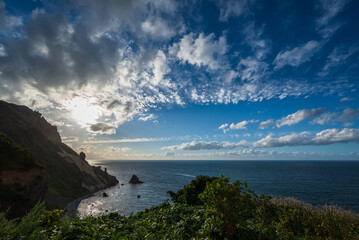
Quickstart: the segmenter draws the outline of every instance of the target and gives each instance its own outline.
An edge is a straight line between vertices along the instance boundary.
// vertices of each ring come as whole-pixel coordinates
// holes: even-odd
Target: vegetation
[[[316,208],[292,199],[273,199],[267,196],[257,196],[253,191],[249,190],[246,183],[237,181],[232,183],[226,177],[214,178],[200,176],[176,193],[170,193],[174,204],[170,204],[168,201],[139,213],[126,217],[113,213],[99,217],[89,217],[82,219],[75,217],[68,218],[62,217],[63,211],[59,210],[51,211],[45,211],[43,204],[39,204],[26,216],[19,221],[13,220],[7,221],[2,213],[0,217],[0,239],[359,239],[359,219],[358,215],[333,207]],[[208,180],[203,189],[202,184],[204,180]]]
[[[27,170],[35,167],[39,168],[43,168],[36,160],[33,154],[28,150],[21,147],[15,142],[10,138],[2,132],[0,130],[0,174],[4,170],[16,169]]]

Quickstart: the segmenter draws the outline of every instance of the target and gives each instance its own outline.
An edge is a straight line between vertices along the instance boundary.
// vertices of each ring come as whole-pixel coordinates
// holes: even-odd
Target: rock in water
[[[140,181],[138,177],[136,175],[132,175],[131,180],[130,179],[129,183],[136,184],[143,183],[143,181]]]
[[[102,196],[104,197],[108,197],[108,194],[104,192]]]

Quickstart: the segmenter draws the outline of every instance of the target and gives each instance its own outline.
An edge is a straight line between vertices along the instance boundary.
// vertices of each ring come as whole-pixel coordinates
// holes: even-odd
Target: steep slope
[[[22,148],[11,139],[0,131],[0,211],[7,211],[7,216],[11,218],[22,216],[29,209],[33,206],[40,200],[44,199],[47,191],[47,180],[45,168],[37,162],[33,154],[29,151]]]
[[[115,185],[118,182],[116,178],[95,167],[89,165],[87,161],[81,158],[76,152],[66,145],[62,143],[56,127],[51,125],[42,117],[40,113],[32,110],[24,106],[20,106],[0,101],[0,129],[4,138],[10,139],[20,146],[21,148],[26,149],[32,154],[35,161],[45,169],[43,173],[48,185],[45,196],[45,199],[49,206],[59,208],[65,207],[68,203],[74,199],[101,189]],[[1,175],[4,171],[21,169],[22,165],[15,167],[10,167],[14,158],[6,156],[10,150],[3,146],[0,150],[4,157],[0,158],[1,166],[6,166],[0,170]],[[16,184],[21,186],[21,183]]]

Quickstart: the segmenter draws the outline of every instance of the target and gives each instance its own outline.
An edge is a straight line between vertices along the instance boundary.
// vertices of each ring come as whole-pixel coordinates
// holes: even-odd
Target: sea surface
[[[221,161],[130,161],[98,160],[89,162],[93,165],[106,168],[109,173],[117,177],[119,184],[114,187],[98,192],[89,198],[82,200],[77,209],[78,214],[81,218],[90,215],[97,216],[111,212],[118,212],[123,215],[129,216],[131,214],[161,203],[170,197],[165,193],[169,190],[176,191],[188,183],[198,175],[218,176],[222,174],[226,177],[230,177],[231,181],[238,180],[247,182],[250,188],[258,194],[266,194],[278,197],[293,197],[297,199],[314,205],[333,204],[355,212],[359,214],[359,161]],[[133,173],[145,182],[141,184],[128,184]],[[107,193],[109,197],[103,197],[103,192]]]

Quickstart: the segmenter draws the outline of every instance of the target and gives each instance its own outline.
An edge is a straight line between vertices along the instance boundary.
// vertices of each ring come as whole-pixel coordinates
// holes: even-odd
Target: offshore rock
[[[140,180],[136,175],[132,175],[131,180],[130,179],[129,183],[134,184],[139,184],[144,182]]]

